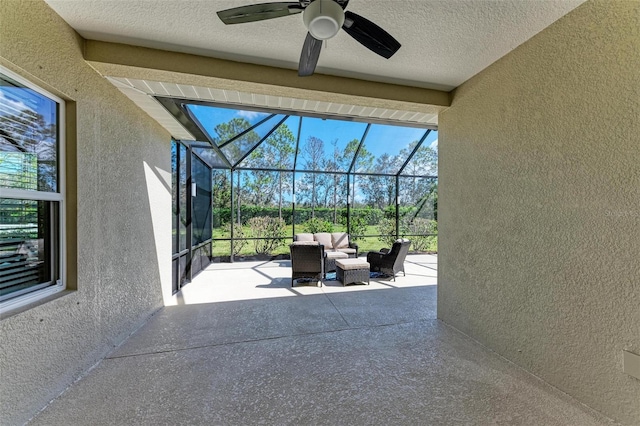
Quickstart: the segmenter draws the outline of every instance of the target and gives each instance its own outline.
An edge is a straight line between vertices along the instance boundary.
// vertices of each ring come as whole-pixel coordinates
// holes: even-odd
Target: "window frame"
[[[52,223],[53,229],[57,230],[57,239],[53,241],[54,247],[51,261],[54,268],[57,254],[57,266],[58,276],[53,278],[55,282],[43,288],[37,288],[41,283],[33,290],[16,296],[0,302],[0,313],[5,314],[39,301],[66,289],[67,264],[66,247],[66,148],[66,102],[61,98],[44,89],[26,78],[0,65],[0,73],[57,104],[57,123],[56,127],[57,133],[56,141],[57,165],[57,192],[9,188],[0,188],[0,198],[42,201],[57,203],[58,211],[57,223]]]

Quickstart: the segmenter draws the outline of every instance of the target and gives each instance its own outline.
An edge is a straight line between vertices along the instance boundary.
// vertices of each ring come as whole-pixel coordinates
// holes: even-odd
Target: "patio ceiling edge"
[[[228,90],[236,90],[265,95],[280,96],[324,102],[342,103],[365,107],[390,109],[433,114],[437,115],[450,106],[450,94],[443,91],[318,74],[304,79],[298,78],[295,70],[243,63],[202,56],[128,45],[90,40],[85,40],[84,58],[98,72],[105,76],[168,82]]]

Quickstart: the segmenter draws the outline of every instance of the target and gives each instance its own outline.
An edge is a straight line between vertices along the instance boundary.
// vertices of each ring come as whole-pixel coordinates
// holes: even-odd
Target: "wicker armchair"
[[[304,278],[319,282],[320,288],[322,285],[322,279],[324,275],[324,247],[318,243],[314,244],[294,243],[290,245],[290,252],[292,272],[291,285],[293,288],[295,279]]]
[[[392,275],[395,282],[396,273],[402,271],[405,276],[404,262],[412,241],[404,239],[394,242],[391,249],[382,249],[378,252],[369,252],[367,255],[367,261],[370,265],[370,270],[374,272],[380,272],[388,275]]]

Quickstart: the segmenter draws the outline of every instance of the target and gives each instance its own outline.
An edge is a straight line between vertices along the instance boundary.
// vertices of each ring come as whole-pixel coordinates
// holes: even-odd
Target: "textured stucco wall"
[[[46,88],[75,104],[77,112],[77,184],[70,181],[71,197],[77,194],[77,263],[69,265],[71,274],[77,273],[77,290],[38,306],[0,320],[0,424],[19,424],[27,420],[83,372],[98,361],[162,304],[163,293],[170,292],[171,252],[170,135],[83,61],[82,40],[42,1],[0,0],[0,63],[29,79],[39,79]]]
[[[584,403],[625,424],[640,425],[640,381],[623,373],[623,348],[640,354],[640,1],[588,1],[458,88],[449,109],[440,115],[439,266],[438,317]]]

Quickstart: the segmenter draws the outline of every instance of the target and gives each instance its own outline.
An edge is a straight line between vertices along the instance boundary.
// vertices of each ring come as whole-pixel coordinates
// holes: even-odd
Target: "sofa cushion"
[[[335,232],[331,234],[332,240],[332,244],[335,249],[346,248],[350,247],[349,246],[349,238],[347,233],[343,232]]]
[[[294,242],[290,244],[296,246],[305,245],[318,245],[320,244],[316,241],[294,241]]]
[[[324,249],[327,250],[333,249],[333,247],[330,233],[317,233],[315,234],[314,235],[314,239],[324,246]]]
[[[299,241],[297,242],[304,241],[315,241],[312,233],[301,233],[295,235],[295,241]]]
[[[326,258],[331,259],[344,259],[348,258],[348,254],[343,252],[337,251],[333,251],[335,252],[325,252],[326,254]]]

